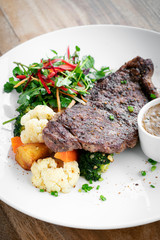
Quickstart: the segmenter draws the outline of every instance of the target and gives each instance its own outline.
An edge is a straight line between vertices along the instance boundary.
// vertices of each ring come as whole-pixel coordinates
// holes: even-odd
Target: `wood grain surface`
[[[160,0],[0,0],[0,55],[2,55],[10,49],[21,43],[34,37],[48,32],[67,27],[92,24],[117,24],[134,26],[154,30],[160,32]],[[0,202],[0,239],[3,240],[53,240],[115,240],[160,240],[160,221],[142,226],[131,228],[115,230],[81,230],[58,226],[40,221],[21,213],[2,202]]]

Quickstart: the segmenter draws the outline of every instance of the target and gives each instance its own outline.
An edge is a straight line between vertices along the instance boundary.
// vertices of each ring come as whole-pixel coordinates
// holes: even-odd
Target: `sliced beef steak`
[[[46,145],[54,152],[61,151],[70,151],[74,149],[83,149],[92,152],[118,153],[129,147],[131,148],[135,146],[138,140],[137,117],[139,111],[145,103],[149,101],[151,93],[158,96],[157,90],[153,85],[151,79],[153,72],[153,65],[151,60],[147,59],[145,60],[139,57],[137,57],[125,64],[117,71],[111,74],[104,79],[99,80],[92,89],[87,97],[87,102],[86,106],[79,104],[75,105],[70,109],[66,109],[55,121],[53,118],[43,130],[43,137]],[[133,107],[133,111],[129,111],[128,106]]]

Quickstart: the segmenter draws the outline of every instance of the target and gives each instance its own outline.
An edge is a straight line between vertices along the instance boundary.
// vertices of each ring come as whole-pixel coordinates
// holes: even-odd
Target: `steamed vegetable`
[[[107,154],[99,152],[93,153],[86,151],[82,151],[81,155],[80,156],[79,161],[80,175],[85,177],[87,181],[88,180],[92,180],[97,181],[101,179],[101,173],[105,172],[108,168],[111,160],[112,162],[113,160],[113,158],[111,154]]]
[[[44,128],[45,128],[49,120],[51,120],[55,113],[50,107],[43,105],[38,105],[32,110],[31,110],[21,117],[21,122],[20,122],[24,129],[25,130],[22,130],[20,135],[23,143],[43,143],[44,141],[42,136],[42,132]]]
[[[23,145],[23,144],[20,137],[16,136],[16,137],[11,138],[12,148],[14,153],[16,153],[17,148],[22,145]]]
[[[72,151],[60,152],[55,153],[54,157],[57,159],[64,161],[62,162],[66,162],[77,161],[78,159],[78,152],[75,150]]]
[[[58,165],[54,158],[48,157],[50,158],[40,159],[36,162],[34,162],[31,168],[32,174],[32,184],[36,187],[40,189],[44,189],[45,191],[50,192],[54,196],[53,192],[60,192],[67,193],[71,191],[71,189],[75,187],[79,178],[79,169],[78,164],[76,161],[68,162],[64,163],[62,167],[58,167]]]

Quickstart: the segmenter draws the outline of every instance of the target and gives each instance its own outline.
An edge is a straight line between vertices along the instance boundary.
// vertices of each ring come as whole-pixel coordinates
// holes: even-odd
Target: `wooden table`
[[[117,24],[134,26],[154,30],[160,32],[160,0],[0,0],[0,55],[4,54],[8,50],[25,41],[41,34],[59,29],[73,26],[93,24]],[[156,240],[160,239],[160,221],[142,226],[132,228],[116,230],[103,230],[99,231],[93,230],[81,230],[58,226],[43,222],[35,219],[17,211],[0,201],[0,240],[26,240],[30,239],[39,240],[43,239],[48,240],[76,240],[80,239],[95,240],[101,240],[105,239],[114,240],[130,240],[134,239],[141,240]]]

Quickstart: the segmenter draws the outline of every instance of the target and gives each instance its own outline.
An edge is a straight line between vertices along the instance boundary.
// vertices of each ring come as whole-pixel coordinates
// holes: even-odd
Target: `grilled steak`
[[[83,149],[92,152],[119,153],[129,147],[131,148],[135,146],[138,140],[137,119],[138,113],[142,106],[148,102],[150,98],[150,94],[154,94],[158,97],[158,92],[151,82],[151,78],[153,73],[153,62],[149,59],[145,60],[139,57],[137,57],[122,66],[119,70],[111,74],[104,79],[99,80],[91,90],[89,95],[87,97],[87,102],[86,106],[79,104],[75,105],[71,109],[67,109],[59,116],[57,120],[50,120],[43,131],[43,137],[46,145],[54,152],[61,151],[70,151],[74,149]]]

